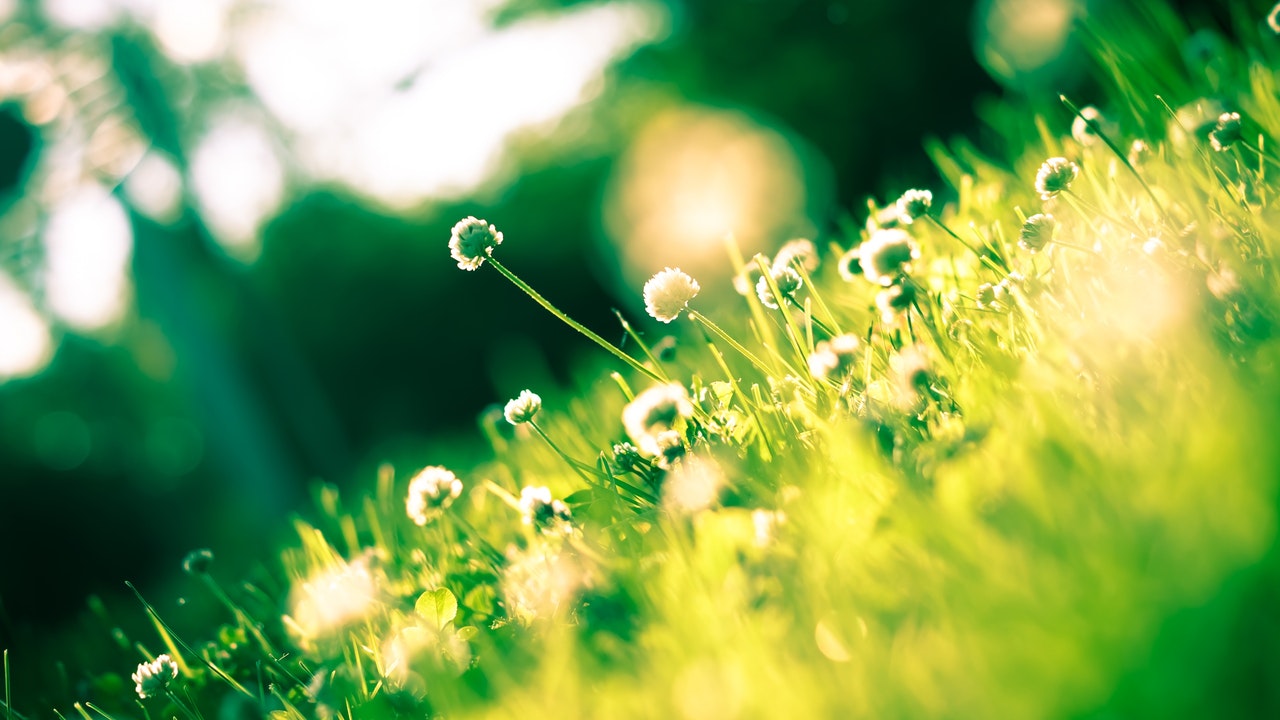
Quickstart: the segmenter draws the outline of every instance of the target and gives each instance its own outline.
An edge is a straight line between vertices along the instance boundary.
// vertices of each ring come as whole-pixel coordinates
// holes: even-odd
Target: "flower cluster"
[[[920,250],[908,233],[900,228],[876,230],[858,249],[859,263],[863,274],[869,281],[886,287],[894,283],[900,275],[910,270],[910,263],[920,257]]]
[[[650,278],[643,287],[643,296],[647,313],[652,317],[664,323],[669,323],[676,319],[689,303],[700,291],[700,284],[686,273],[677,268],[666,268]]]
[[[505,405],[503,413],[508,423],[515,425],[531,422],[543,405],[540,396],[527,389],[522,391],[517,397],[511,400]]]
[[[1045,161],[1040,168],[1035,179],[1035,188],[1042,198],[1047,200],[1068,189],[1078,175],[1080,170],[1077,164],[1062,157],[1054,157]]]
[[[460,269],[474,271],[482,265],[485,259],[491,256],[494,248],[503,242],[503,235],[492,225],[483,220],[468,215],[453,226],[449,243],[451,254]]]
[[[930,190],[912,189],[905,192],[895,204],[902,223],[909,224],[926,216],[931,208],[933,198]]]
[[[634,445],[648,455],[660,458],[670,457],[682,444],[680,431],[687,419],[694,415],[694,408],[685,387],[675,383],[653,386],[638,395],[624,409],[622,417],[625,430]]]
[[[542,486],[526,486],[522,490],[518,505],[524,524],[534,527],[538,531],[549,534],[568,534],[572,529],[572,515],[568,506],[561,500],[553,498],[549,488]]]
[[[1032,253],[1040,251],[1052,240],[1058,222],[1050,213],[1034,214],[1026,219],[1020,231],[1018,245]]]
[[[168,654],[161,654],[152,661],[139,664],[135,673],[131,674],[138,697],[144,699],[156,697],[167,692],[169,685],[178,676],[178,665]]]
[[[416,525],[422,526],[448,508],[461,494],[463,487],[461,482],[454,473],[440,466],[429,466],[420,471],[410,482],[406,503],[406,512]]]
[[[846,333],[818,343],[808,359],[809,372],[816,378],[841,381],[855,369],[856,356],[860,343],[856,336]]]

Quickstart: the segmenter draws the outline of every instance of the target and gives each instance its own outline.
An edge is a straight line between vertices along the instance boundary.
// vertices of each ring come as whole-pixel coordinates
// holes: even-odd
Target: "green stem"
[[[949,235],[972,253],[983,263],[997,271],[1003,270],[1007,273],[1009,269],[1001,254],[997,253],[994,255],[999,262],[998,266],[991,256],[970,244],[962,238],[948,226],[930,214],[926,214],[925,217],[936,226]]]
[[[495,259],[490,256],[489,261],[498,271],[541,306],[563,322],[636,370],[658,382],[664,382],[662,377],[612,344],[574,320],[550,303],[525,282],[520,279]]]

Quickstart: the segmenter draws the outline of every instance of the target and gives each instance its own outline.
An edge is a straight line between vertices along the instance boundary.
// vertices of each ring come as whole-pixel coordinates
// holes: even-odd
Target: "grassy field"
[[[196,553],[187,568],[226,608],[224,626],[179,636],[139,597],[154,630],[119,640],[118,670],[98,676],[60,718],[684,717],[1071,718],[1274,717],[1280,714],[1280,561],[1276,546],[1280,348],[1273,337],[1280,297],[1277,284],[1280,34],[1241,5],[1233,37],[1208,43],[1161,7],[1083,22],[1101,91],[1090,107],[1069,98],[1042,114],[1009,100],[988,118],[1015,151],[991,158],[964,142],[930,147],[947,185],[873,200],[833,235],[778,244],[771,257],[741,257],[725,239],[743,294],[735,310],[699,313],[700,282],[672,269],[639,288],[653,317],[627,327],[625,351],[585,328],[614,370],[582,378],[580,393],[536,387],[484,422],[493,457],[473,467],[385,468],[361,498],[325,488],[268,582],[235,583]],[[502,260],[503,246],[520,242],[520,230],[472,219],[460,221],[449,248],[461,271],[500,272],[559,315]],[[24,703],[31,689],[5,687],[6,718],[49,717],[52,709]]]

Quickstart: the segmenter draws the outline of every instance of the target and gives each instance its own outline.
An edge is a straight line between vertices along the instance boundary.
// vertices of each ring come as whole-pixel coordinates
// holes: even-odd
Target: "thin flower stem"
[[[970,244],[962,238],[948,226],[930,214],[926,214],[925,217],[936,226],[949,235],[972,253],[983,263],[997,271],[1003,270],[1007,273],[1009,269],[1001,255],[996,254],[996,260],[993,260],[989,254],[982,251]],[[1000,265],[995,264],[997,259]]]
[[[605,488],[606,486],[584,470],[581,464],[559,448],[557,444],[533,421],[528,423],[533,429],[547,444],[551,449],[573,468],[576,473],[588,484],[598,487]],[[647,491],[620,480],[615,477],[609,479],[618,486],[624,488],[636,496],[653,502],[657,498]],[[617,491],[617,486],[612,490]]]
[[[661,376],[581,324],[571,318],[553,305],[494,258],[490,257],[489,261],[498,271],[541,306],[569,326],[636,370],[656,381],[661,382],[665,381]]]
[[[701,324],[723,340],[754,365],[764,374],[769,375],[772,370],[760,359],[736,341],[715,323],[698,312],[691,309],[689,313],[689,318]]]

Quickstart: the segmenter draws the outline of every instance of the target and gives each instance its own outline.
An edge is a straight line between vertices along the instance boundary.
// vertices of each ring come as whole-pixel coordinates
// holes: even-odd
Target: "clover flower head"
[[[438,466],[430,466],[421,470],[411,479],[406,502],[407,515],[416,525],[423,526],[430,520],[447,509],[462,492],[462,484],[455,474],[445,468]]]
[[[612,451],[614,455],[615,464],[624,471],[628,471],[647,468],[648,462],[641,454],[638,448],[630,442],[624,442],[612,445]]]
[[[875,231],[859,248],[859,261],[863,274],[869,281],[886,287],[894,283],[899,275],[909,271],[911,262],[920,257],[919,248],[911,237],[906,231],[894,228]]]
[[[783,245],[775,256],[772,266],[775,270],[780,267],[790,266],[793,261],[799,264],[805,271],[810,272],[816,270],[819,264],[819,258],[816,248],[811,240],[804,238],[794,238]]]
[[[790,299],[803,285],[803,280],[797,271],[787,265],[779,266],[775,265],[769,274],[784,299]],[[763,305],[776,310],[780,306],[769,286],[768,278],[762,275],[757,282],[756,287],[757,296]]]
[[[1033,215],[1025,220],[1019,234],[1018,245],[1032,253],[1036,253],[1045,247],[1052,239],[1057,226],[1057,221],[1051,214],[1042,213]]]
[[[1043,199],[1048,199],[1067,189],[1079,174],[1079,166],[1074,162],[1062,157],[1053,157],[1045,161],[1038,171],[1035,182],[1035,188]]]
[[[643,294],[647,314],[662,322],[669,323],[676,319],[687,306],[688,302],[696,296],[700,290],[700,284],[686,273],[677,268],[666,268],[650,278],[643,287]]]
[[[527,389],[520,392],[518,396],[507,403],[504,408],[503,414],[508,423],[515,425],[531,422],[543,405],[540,396]]]
[[[976,302],[979,309],[997,309],[1006,294],[1007,286],[1002,282],[997,284],[985,283],[979,286],[976,295]]]
[[[175,661],[167,654],[161,654],[152,661],[139,664],[136,671],[132,676],[139,698],[144,699],[155,697],[166,692],[171,681],[177,677],[178,667]]]
[[[1080,110],[1078,115],[1074,119],[1072,125],[1072,135],[1076,142],[1086,147],[1096,144],[1100,138],[1099,130],[1106,133],[1112,129],[1110,124],[1098,109],[1092,106],[1086,106]]]
[[[1217,152],[1224,151],[1242,139],[1241,118],[1238,112],[1224,112],[1219,117],[1214,127],[1209,134],[1211,146]]]
[[[624,408],[622,416],[623,423],[630,440],[643,452],[651,456],[663,455],[657,436],[661,433],[680,429],[683,422],[694,414],[694,408],[685,388],[677,383],[653,386],[642,392]]]
[[[454,225],[449,243],[451,255],[461,269],[471,271],[478,269],[486,258],[491,256],[493,249],[502,243],[503,235],[495,226],[469,215]]]
[[[572,530],[572,517],[570,509],[563,501],[553,498],[549,488],[542,486],[526,486],[522,490],[518,506],[522,516],[522,522],[544,533],[551,534],[566,534]]]
[[[860,246],[855,246],[842,254],[837,263],[837,268],[841,278],[847,282],[852,282],[862,276],[862,269],[860,259]]]
[[[816,379],[829,379],[842,380],[856,367],[856,355],[860,345],[857,336],[850,334],[843,334],[818,343],[808,359],[809,371]]]
[[[1277,3],[1268,14],[1267,21],[1268,25],[1272,31],[1279,35],[1280,35],[1280,3]]]
[[[931,207],[933,198],[930,190],[910,189],[905,192],[898,200],[896,204],[897,211],[903,223],[909,224],[927,215]]]
[[[884,324],[891,324],[901,314],[907,311],[915,301],[916,291],[914,285],[896,284],[880,291],[876,297],[876,306],[880,310]]]

